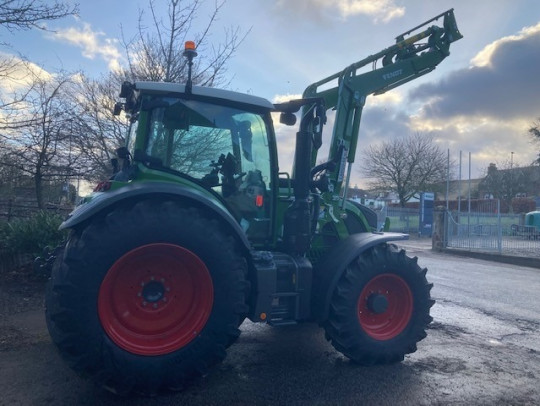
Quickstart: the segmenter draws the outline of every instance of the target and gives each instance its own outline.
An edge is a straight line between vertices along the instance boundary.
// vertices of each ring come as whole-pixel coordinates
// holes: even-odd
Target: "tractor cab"
[[[121,94],[126,100],[122,107],[131,117],[131,127],[128,142],[128,150],[138,171],[130,174],[120,170],[115,176],[115,180],[125,180],[130,177],[139,180],[162,177],[184,183],[189,182],[210,192],[225,205],[252,241],[263,241],[269,238],[273,198],[272,189],[277,180],[272,177],[278,172],[272,168],[277,167],[274,137],[270,113],[275,108],[269,101],[258,97],[217,89],[193,86],[188,90],[186,84],[139,82],[133,84],[125,82]]]

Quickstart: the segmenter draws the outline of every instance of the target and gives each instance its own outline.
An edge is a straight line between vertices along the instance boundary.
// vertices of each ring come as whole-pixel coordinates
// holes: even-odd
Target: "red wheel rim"
[[[387,273],[379,275],[370,280],[363,289],[358,299],[357,306],[357,315],[361,326],[366,333],[371,337],[377,340],[389,340],[399,335],[406,327],[410,321],[413,309],[413,295],[407,283],[399,276]]]
[[[163,355],[182,348],[198,336],[210,316],[213,304],[213,285],[209,271],[200,258],[192,252],[180,246],[163,243],[157,243],[139,247],[127,253],[114,263],[106,275],[100,287],[98,299],[98,313],[103,328],[112,341],[125,350],[135,354],[146,355]]]

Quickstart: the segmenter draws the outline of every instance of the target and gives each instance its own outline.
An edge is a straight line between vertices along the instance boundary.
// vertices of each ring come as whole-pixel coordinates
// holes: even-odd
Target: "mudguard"
[[[66,229],[75,227],[93,216],[105,210],[115,204],[122,201],[135,198],[138,199],[149,197],[155,198],[160,195],[164,198],[169,197],[175,197],[190,200],[197,205],[207,208],[219,218],[225,221],[230,228],[230,230],[242,243],[245,249],[249,251],[250,245],[244,232],[236,220],[228,210],[216,199],[209,199],[207,194],[193,188],[182,187],[181,185],[164,182],[145,182],[143,183],[132,183],[116,190],[104,193],[96,193],[90,201],[77,206],[64,222],[60,225],[60,229]]]
[[[325,321],[328,316],[330,301],[333,293],[348,264],[350,263],[363,252],[372,247],[386,242],[404,240],[409,238],[409,234],[391,233],[361,233],[351,235],[334,246],[324,255],[314,268],[312,306],[312,317],[319,323]]]

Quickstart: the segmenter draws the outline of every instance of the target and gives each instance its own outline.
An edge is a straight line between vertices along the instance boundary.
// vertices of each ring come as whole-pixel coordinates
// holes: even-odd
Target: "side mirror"
[[[123,160],[128,159],[130,155],[128,149],[125,147],[119,147],[121,148],[117,148],[116,151],[115,151],[118,158]]]
[[[123,107],[126,112],[132,113],[137,103],[137,99],[135,89],[135,85],[126,81],[122,83],[120,94],[120,98],[125,98],[125,103]]]
[[[124,81],[121,86],[120,97],[123,98],[129,98],[133,93],[134,89],[134,85],[131,83],[127,81]]]
[[[295,125],[297,120],[296,115],[293,113],[288,112],[284,112],[280,114],[280,123],[290,126]]]

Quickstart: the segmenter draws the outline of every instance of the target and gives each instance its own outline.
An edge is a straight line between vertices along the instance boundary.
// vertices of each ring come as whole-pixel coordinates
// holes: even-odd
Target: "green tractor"
[[[433,302],[425,270],[392,243],[409,237],[403,234],[378,232],[376,212],[347,198],[348,184],[356,150],[361,112],[367,95],[379,94],[433,70],[449,53],[449,44],[461,38],[451,9],[396,38],[396,44],[308,87],[302,99],[276,105],[256,96],[192,85],[191,67],[196,51],[193,43],[185,43],[190,75],[186,84],[141,82],[123,84],[117,111],[123,110],[132,124],[126,146],[119,149],[113,176],[82,201],[61,227],[70,230],[69,240],[55,262],[46,296],[46,321],[52,338],[64,359],[76,370],[113,392],[153,394],[166,389],[178,389],[225,358],[227,348],[238,338],[244,318],[276,326],[318,322],[335,348],[356,363],[369,365],[399,362],[425,337]],[[293,174],[280,172],[272,115],[277,112],[285,125],[293,125],[299,115]],[[327,110],[336,110],[328,160],[316,165]],[[442,17],[443,26],[432,25],[414,35],[410,33]],[[356,70],[373,63],[373,69],[361,74]]]

